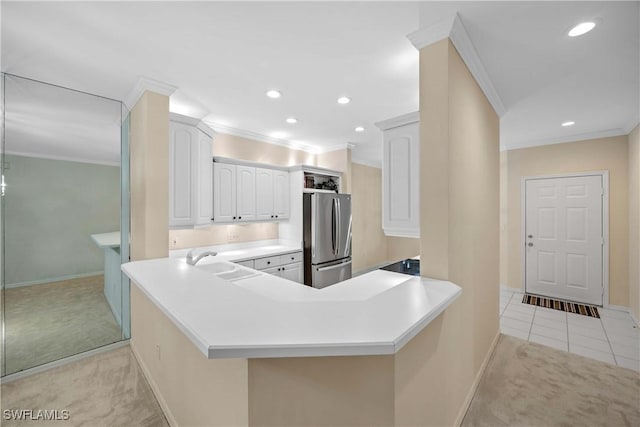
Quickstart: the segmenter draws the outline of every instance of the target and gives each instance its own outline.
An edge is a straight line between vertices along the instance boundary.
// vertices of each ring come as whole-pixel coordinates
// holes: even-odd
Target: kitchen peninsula
[[[208,256],[195,267],[178,258],[166,258],[134,262],[123,265],[123,271],[133,280],[132,295],[137,309],[132,312],[132,327],[142,331],[133,350],[171,423],[175,425],[297,425],[340,424],[393,425],[403,384],[430,359],[418,354],[431,333],[437,333],[443,320],[439,316],[462,292],[454,283],[379,270],[373,271],[323,289],[316,289]],[[217,273],[239,268],[251,273],[234,282],[222,279]]]

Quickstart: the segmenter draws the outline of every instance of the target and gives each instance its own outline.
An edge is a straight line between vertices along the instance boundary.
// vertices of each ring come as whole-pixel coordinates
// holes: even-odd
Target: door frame
[[[604,243],[602,246],[602,279],[603,286],[602,307],[609,307],[609,301],[609,170],[578,172],[558,174],[547,174],[531,176],[523,176],[521,179],[521,241],[520,247],[521,255],[521,290],[526,293],[526,251],[524,250],[526,243],[526,182],[530,180],[577,177],[592,176],[600,176],[602,179],[603,192],[602,203],[602,226]]]

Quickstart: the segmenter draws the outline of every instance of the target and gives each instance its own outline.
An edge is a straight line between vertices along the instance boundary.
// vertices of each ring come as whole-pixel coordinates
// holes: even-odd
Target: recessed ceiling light
[[[568,32],[568,36],[573,37],[581,36],[582,35],[587,33],[593,29],[596,25],[596,23],[594,22],[584,22],[575,26]]]
[[[297,119],[293,117],[290,117],[286,119],[286,122],[290,124],[294,124],[297,123]]]
[[[350,102],[350,98],[346,97],[347,96],[343,96],[339,98],[338,97],[337,102],[340,104],[348,104]]]
[[[356,127],[354,130],[357,132],[362,132],[366,129],[364,127],[360,126]]]
[[[561,126],[566,127],[574,125],[576,123],[573,121],[566,121],[568,122],[563,122],[561,125]]]
[[[268,97],[276,99],[281,97],[281,93],[279,91],[275,90],[270,90],[266,92],[266,94]]]

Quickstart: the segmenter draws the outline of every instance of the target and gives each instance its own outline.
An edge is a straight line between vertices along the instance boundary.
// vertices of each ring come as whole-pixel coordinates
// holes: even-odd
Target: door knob
[[[533,247],[535,245],[531,242],[529,242],[528,245],[529,247]]]

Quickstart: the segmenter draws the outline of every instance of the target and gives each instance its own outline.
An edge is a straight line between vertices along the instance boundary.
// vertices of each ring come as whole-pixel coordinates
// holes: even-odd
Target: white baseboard
[[[457,426],[461,426],[461,425],[474,397],[486,369],[494,353],[497,344],[501,335],[500,331],[498,330],[477,374],[471,387],[456,418],[454,425]]]
[[[5,289],[8,289],[20,287],[27,286],[44,284],[61,281],[88,277],[100,275],[104,275],[104,271],[96,271],[98,272],[83,273],[74,275],[62,276],[36,280],[32,281],[28,281],[15,283],[5,285]]]
[[[39,373],[83,359],[101,353],[113,350],[125,346],[129,344],[129,340],[123,340],[91,350],[64,358],[31,368],[20,371],[0,378],[0,384],[4,384]]]
[[[162,395],[160,391],[158,386],[153,379],[147,367],[143,361],[141,357],[135,348],[135,345],[132,343],[130,347],[134,356],[138,363],[143,374],[162,410],[167,421],[171,427],[178,427],[179,425],[173,415],[170,409]]]

